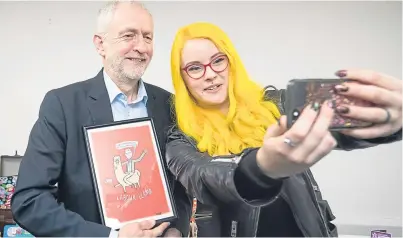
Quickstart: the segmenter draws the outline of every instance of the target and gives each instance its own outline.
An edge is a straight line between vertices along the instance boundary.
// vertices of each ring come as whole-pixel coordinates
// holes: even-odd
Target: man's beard
[[[125,66],[125,59],[121,58],[110,59],[110,64],[113,71],[115,72],[116,76],[120,78],[121,80],[130,82],[131,81],[138,81],[143,75],[148,65],[148,61],[138,62],[133,62],[133,64],[131,67]]]

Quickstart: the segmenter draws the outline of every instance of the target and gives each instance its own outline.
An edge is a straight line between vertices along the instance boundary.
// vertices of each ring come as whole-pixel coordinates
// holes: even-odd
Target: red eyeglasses
[[[188,76],[196,80],[202,78],[205,74],[208,66],[209,67],[214,71],[214,72],[219,73],[223,72],[228,66],[229,62],[228,56],[224,55],[220,55],[213,58],[210,63],[206,64],[197,63],[191,64],[181,69],[186,72]]]

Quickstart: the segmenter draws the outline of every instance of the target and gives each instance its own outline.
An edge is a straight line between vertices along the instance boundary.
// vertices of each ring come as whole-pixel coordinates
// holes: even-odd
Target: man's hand
[[[164,237],[182,237],[181,233],[178,229],[174,228],[169,228],[164,235]]]
[[[155,220],[148,220],[136,223],[131,223],[124,226],[120,229],[118,234],[118,238],[142,237],[157,237],[162,235],[165,230],[169,226],[169,222],[165,222],[154,228],[155,224],[156,224]]]

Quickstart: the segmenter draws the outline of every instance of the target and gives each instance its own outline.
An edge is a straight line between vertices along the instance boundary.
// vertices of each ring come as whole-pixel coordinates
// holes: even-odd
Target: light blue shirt
[[[138,92],[136,100],[132,101],[133,102],[128,103],[127,96],[123,93],[106,73],[107,72],[103,71],[104,80],[108,93],[111,105],[113,116],[114,121],[118,121],[138,118],[147,117],[148,115],[146,106],[148,98],[144,83],[141,79],[139,82]]]

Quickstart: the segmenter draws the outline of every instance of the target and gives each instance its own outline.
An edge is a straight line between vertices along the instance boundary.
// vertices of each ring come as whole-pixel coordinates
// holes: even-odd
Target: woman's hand
[[[257,151],[257,162],[262,171],[270,177],[274,178],[285,177],[305,171],[307,169],[317,162],[334,149],[337,143],[328,130],[335,112],[328,101],[321,105],[315,104],[304,109],[297,120],[291,128],[287,131],[286,124],[286,117],[282,116],[279,123],[268,128],[265,136],[263,146]]]
[[[339,94],[361,99],[368,101],[376,105],[373,107],[363,107],[347,105],[342,105],[335,109],[336,111],[348,117],[374,123],[372,127],[357,129],[351,129],[342,131],[343,134],[362,139],[369,139],[385,137],[397,132],[402,128],[402,81],[385,74],[366,70],[342,70],[335,73],[338,77],[352,79],[359,83],[349,82],[335,88]]]

